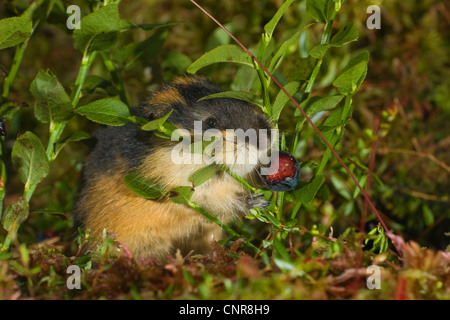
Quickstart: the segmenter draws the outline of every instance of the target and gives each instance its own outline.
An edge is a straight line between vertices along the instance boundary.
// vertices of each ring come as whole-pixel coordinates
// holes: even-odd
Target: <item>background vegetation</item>
[[[283,234],[283,239],[275,237],[273,225],[246,219],[234,228],[251,239],[256,246],[267,246],[268,260],[244,250],[241,239],[216,248],[210,256],[173,257],[163,264],[146,259],[136,260],[127,252],[117,252],[112,240],[106,239],[97,252],[84,256],[77,251],[83,236],[75,239],[70,217],[83,158],[89,149],[89,139],[84,140],[98,125],[79,115],[69,120],[59,138],[35,111],[35,104],[43,100],[32,85],[40,71],[50,70],[67,94],[70,103],[81,106],[103,98],[116,97],[131,107],[136,105],[164,82],[184,73],[193,62],[215,47],[233,42],[213,22],[189,1],[120,0],[119,17],[141,27],[124,26],[110,51],[97,53],[78,97],[76,93],[84,46],[65,25],[68,15],[65,10],[70,3],[79,5],[84,16],[99,9],[104,1],[35,1],[35,10],[24,0],[6,0],[0,6],[0,18],[31,14],[33,28],[17,73],[6,95],[5,86],[21,44],[0,50],[2,96],[0,112],[6,123],[7,133],[2,142],[3,184],[6,188],[0,241],[4,249],[0,256],[0,298],[135,298],[311,298],[446,299],[450,297],[449,258],[448,249],[450,226],[450,126],[450,89],[449,41],[450,7],[443,1],[344,1],[333,24],[333,35],[350,21],[359,33],[358,40],[326,52],[310,96],[326,96],[333,93],[333,82],[352,58],[366,50],[370,53],[366,78],[352,99],[353,112],[342,140],[335,146],[338,152],[367,191],[389,228],[397,234],[397,250],[387,242],[377,220],[338,161],[332,156],[324,169],[325,182],[313,199],[296,208],[295,223],[301,232]],[[15,141],[27,131],[33,132],[46,147],[52,136],[58,141],[73,137],[50,163],[48,174],[29,195],[29,215],[21,222],[19,209],[14,219],[5,219],[5,209],[21,200],[24,193],[24,181],[12,154]],[[250,49],[260,42],[264,27],[284,2],[275,0],[206,1],[200,4],[228,27],[237,38]],[[312,70],[308,52],[321,41],[325,24],[314,23],[293,43],[278,70],[278,74],[297,79],[311,79],[303,70]],[[229,63],[211,65],[198,71],[230,90],[258,91],[257,75],[251,68]],[[310,126],[305,125],[294,153],[302,164],[302,182],[307,185],[327,151]],[[274,29],[273,38],[280,44],[314,19],[307,14],[306,1],[294,1]],[[281,114],[279,124],[291,143],[298,117],[294,118],[295,107],[288,103]],[[83,290],[67,290],[65,283],[68,264],[77,264],[83,268]],[[365,282],[367,265],[383,266],[382,290],[368,290]],[[368,30],[366,8],[373,3],[381,7],[381,30]],[[286,199],[284,212],[290,214],[296,202]],[[277,88],[269,86],[270,97],[276,96]],[[11,237],[14,226],[20,227],[16,237]],[[46,150],[51,157],[57,150]],[[4,247],[10,237],[10,248]]]

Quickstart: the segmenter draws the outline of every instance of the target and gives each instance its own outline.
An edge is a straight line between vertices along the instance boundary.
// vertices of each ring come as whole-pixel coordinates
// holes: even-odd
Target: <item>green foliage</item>
[[[352,59],[333,83],[342,95],[336,95],[308,97],[319,73],[325,53],[331,47],[339,48],[357,39],[358,33],[353,23],[348,23],[342,27],[332,36],[330,26],[340,6],[333,1],[307,1],[307,11],[315,20],[328,24],[325,28],[321,43],[311,49],[309,53],[311,57],[316,59],[309,77],[305,79],[301,78],[284,84],[286,91],[294,97],[299,90],[305,90],[300,100],[300,106],[306,113],[310,117],[318,113],[332,110],[338,117],[328,117],[322,126],[323,133],[328,132],[327,138],[334,147],[341,138],[347,117],[352,113],[351,102],[354,95],[364,79],[367,72],[368,54],[363,53]],[[199,70],[212,64],[222,62],[243,63],[252,67],[257,74],[260,81],[260,89],[256,92],[225,92],[215,96],[237,98],[259,105],[271,120],[275,123],[275,127],[282,129],[278,123],[281,114],[289,100],[285,92],[279,89],[275,96],[271,96],[271,79],[257,63],[251,63],[247,57],[243,57],[239,47],[235,45],[229,44],[212,49],[197,60],[188,68],[188,72],[195,73]],[[330,156],[329,148],[324,156],[318,169],[314,168],[314,176],[307,182],[303,182],[293,191],[284,194],[280,192],[271,196],[276,203],[275,207],[259,211],[253,213],[259,220],[271,223],[273,230],[285,230],[277,234],[277,241],[284,240],[293,229],[289,226],[292,222],[283,217],[284,206],[288,203],[295,203],[294,208],[289,217],[295,218],[299,209],[302,204],[308,204],[312,202],[325,181],[323,171]],[[273,72],[279,72],[281,60],[291,54],[288,49],[298,41],[300,33],[309,28],[311,24],[307,25],[298,31],[285,42],[278,45],[273,37],[273,33],[283,14],[293,1],[287,1],[283,5],[266,25],[261,42],[257,45],[258,49],[257,58],[269,66],[269,70]],[[295,111],[297,122],[295,136],[299,136],[306,120],[300,112]],[[294,139],[289,149],[283,140],[278,148],[295,154],[297,147],[298,140]],[[339,105],[345,94],[347,97],[344,104]],[[306,83],[306,88],[302,86],[302,82]]]
[[[262,108],[263,101],[262,100],[259,96],[250,92],[240,91],[224,91],[226,92],[221,92],[209,95],[200,99],[199,101],[210,99],[221,98],[232,98],[241,100],[246,101],[261,107]]]
[[[141,197],[147,199],[155,199],[159,198],[163,196],[164,192],[163,188],[153,181],[146,179],[136,172],[133,172],[126,175],[124,179],[125,184],[134,192]]]
[[[335,10],[335,0],[320,0],[316,1],[312,0],[308,0],[306,3],[306,9],[308,14],[318,22],[326,23],[333,20],[335,12],[339,10]]]
[[[171,190],[170,189],[169,197],[170,201],[171,201],[177,204],[185,204],[183,205],[189,204],[190,201],[195,191],[195,189],[191,187],[185,186],[181,186],[183,187],[177,187]]]
[[[372,229],[368,232],[368,236],[374,236],[371,250],[374,251],[379,251],[377,252],[381,254],[388,251],[388,240],[387,236],[386,236],[383,228],[379,225],[377,225],[377,227]],[[366,246],[369,242],[369,238],[368,237],[365,241]]]
[[[325,180],[324,175],[320,174],[314,177],[309,183],[301,183],[299,186],[293,193],[295,201],[297,201],[300,203],[311,203],[314,199],[317,193],[321,187]]]
[[[29,213],[28,202],[23,198],[16,202],[9,205],[6,209],[2,219],[2,226],[8,233],[10,240],[15,238],[20,225],[22,223],[28,218]],[[5,240],[6,243],[9,240]],[[2,245],[5,247],[5,243]]]
[[[286,0],[288,1],[284,2],[282,6],[280,7],[272,18],[264,27],[265,34],[267,38],[272,38],[273,33],[278,23],[282,17],[284,13],[289,7],[293,2],[295,0]]]
[[[400,245],[404,259],[399,261],[392,249],[390,234],[382,228],[348,175],[290,99],[241,48],[231,42],[226,34],[199,16],[195,8],[173,1],[171,12],[161,15],[161,4],[120,1],[116,0],[82,2],[81,29],[67,30],[65,6],[62,1],[37,0],[30,5],[22,1],[12,0],[0,12],[1,85],[0,114],[7,123],[8,135],[1,138],[0,214],[2,229],[0,233],[0,298],[23,297],[72,298],[78,295],[65,289],[66,267],[76,263],[83,271],[83,298],[336,298],[421,298],[448,299],[448,273],[443,272],[448,264],[447,253],[422,248],[415,242]],[[417,240],[425,247],[445,247],[449,219],[447,125],[450,75],[444,66],[448,58],[448,28],[434,15],[441,10],[437,2],[409,3],[390,2],[382,5],[390,15],[383,16],[382,33],[367,29],[360,17],[365,5],[353,0],[289,0],[276,7],[273,2],[234,2],[226,6],[219,2],[213,13],[236,35],[278,80],[343,159],[358,182],[372,197],[393,231]],[[188,178],[192,185],[166,190],[133,171],[123,181],[133,192],[146,199],[165,197],[176,204],[189,206],[210,221],[223,227],[229,238],[215,246],[213,255],[169,259],[166,264],[135,259],[105,233],[97,250],[83,256],[81,249],[91,239],[88,233],[81,233],[76,244],[70,239],[72,223],[69,218],[84,151],[82,141],[89,139],[93,124],[122,125],[132,122],[162,138],[169,139],[176,127],[166,121],[171,112],[150,122],[130,115],[128,107],[142,100],[147,90],[186,72],[205,74],[232,90],[204,98],[229,97],[249,101],[266,113],[280,132],[279,149],[288,151],[301,161],[302,179],[294,190],[284,193],[254,186],[227,169],[213,165],[201,169]],[[195,189],[220,172],[229,174],[251,192],[267,200],[269,207],[251,209],[242,223],[227,225],[192,200]],[[350,269],[356,270],[373,264],[383,266],[383,292],[354,287],[364,278],[344,278]],[[35,250],[34,243],[49,231],[57,233],[64,246],[78,245],[72,257],[48,245]],[[179,20],[180,11],[189,12],[187,24],[166,22]],[[372,129],[372,119],[380,119],[380,130]],[[374,167],[369,164],[370,155],[377,153]]]
[[[11,154],[12,161],[18,170],[21,180],[25,185],[25,190],[29,189],[40,182],[44,178],[49,174],[49,164],[42,141],[33,133],[28,131],[16,139]]]
[[[190,180],[192,182],[194,187],[196,187],[202,184],[214,176],[219,170],[218,166],[214,164],[210,165],[202,168],[193,173],[189,178],[189,182]]]
[[[350,22],[343,26],[331,39],[328,43],[319,44],[311,49],[309,53],[313,58],[321,58],[330,47],[342,47],[347,44],[353,41],[356,41],[358,36],[358,32],[354,24]]]
[[[80,28],[76,28],[73,34],[74,44],[74,48],[83,53],[86,52],[92,52],[98,50],[107,51],[112,49],[117,40],[121,28],[118,8],[118,4],[111,3],[102,7],[81,19],[80,24]]]
[[[346,95],[351,95],[355,94],[359,87],[362,83],[366,76],[367,72],[367,66],[369,58],[369,55],[367,51],[365,51],[352,59],[342,71],[340,75],[336,79],[333,84],[338,90],[341,94]]]
[[[45,72],[40,70],[30,86],[30,91],[36,100],[35,105],[35,116],[41,123],[50,123],[66,121],[70,119],[73,115],[72,110],[73,110],[71,100],[58,80],[57,77],[49,72]]]
[[[186,72],[194,74],[200,69],[215,63],[222,63],[231,62],[244,65],[253,66],[252,60],[247,53],[243,52],[240,48],[235,45],[224,45],[217,47],[206,53],[189,66]]]
[[[148,131],[153,131],[156,136],[166,139],[171,139],[173,133],[177,128],[177,127],[167,121],[168,118],[173,111],[174,110],[170,110],[167,114],[162,117],[158,119],[152,120],[148,122],[141,126],[141,130]]]
[[[300,104],[301,107],[306,113],[310,117],[317,113],[325,111],[329,111],[333,109],[342,101],[343,97],[342,95],[333,95],[329,96],[322,97],[316,96],[308,98]],[[300,112],[296,109],[295,114],[296,116],[300,116]]]
[[[11,153],[12,162],[17,169],[24,187],[23,198],[16,203],[9,206],[4,215],[5,229],[8,233],[2,248],[6,251],[20,224],[27,218],[29,203],[37,187],[50,172],[51,165],[63,149],[70,142],[75,142],[87,139],[91,135],[80,130],[61,138],[64,130],[69,123],[76,123],[79,119],[76,114],[84,116],[90,120],[101,124],[112,125],[123,125],[131,121],[143,125],[146,121],[130,115],[120,74],[123,68],[128,68],[142,56],[138,52],[155,55],[160,49],[165,38],[159,30],[137,47],[116,47],[122,33],[138,28],[147,31],[162,29],[169,24],[136,25],[120,18],[117,1],[112,1],[83,17],[80,22],[80,28],[73,31],[73,48],[79,50],[83,55],[76,80],[69,96],[55,74],[50,71],[39,70],[30,85],[29,90],[34,99],[34,114],[39,123],[48,124],[48,135],[47,148],[35,133],[28,131],[15,140]],[[51,11],[59,8],[45,2],[37,1],[24,12],[23,17],[6,18],[2,20],[1,49],[13,46],[17,46],[12,67],[3,87],[2,104],[2,114],[12,118],[18,109],[9,99],[11,85],[22,62],[24,52],[27,47],[27,39],[32,35],[32,31],[46,19]],[[116,90],[125,102],[112,97],[106,97],[87,103],[83,101],[81,106],[78,105],[82,96],[86,94],[84,90],[89,71],[97,56],[98,52],[115,82]],[[2,203],[5,196],[6,171],[2,171],[3,183],[1,187]],[[29,18],[33,16],[33,20],[40,15],[33,26]],[[15,227],[11,229],[11,221],[16,221]]]
[[[86,116],[90,120],[99,123],[112,126],[120,126],[125,124],[129,122],[128,117],[130,117],[128,106],[121,101],[113,98],[106,98],[97,100],[86,105],[79,107],[76,111],[78,114]]]
[[[289,98],[284,92],[280,90],[274,100],[272,108],[272,118],[275,123],[278,123],[279,118],[284,107],[285,107],[289,100]],[[288,83],[283,87],[292,97],[298,91],[300,84],[299,82],[295,81]]]
[[[11,17],[11,18],[0,19],[0,28],[2,31],[0,35],[0,50],[11,47],[13,47],[25,41],[30,37],[32,29],[32,23],[30,19],[22,17]]]

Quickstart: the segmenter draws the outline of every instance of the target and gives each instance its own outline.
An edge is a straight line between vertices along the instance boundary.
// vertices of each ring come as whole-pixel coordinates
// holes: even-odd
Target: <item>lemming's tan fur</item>
[[[207,252],[211,249],[210,242],[213,238],[217,240],[222,238],[221,228],[210,222],[195,210],[187,206],[173,203],[167,199],[160,201],[151,201],[140,197],[128,188],[123,181],[124,173],[118,172],[98,179],[90,189],[89,194],[85,199],[84,205],[91,212],[86,221],[87,228],[92,231],[92,236],[100,239],[103,228],[113,233],[118,241],[124,243],[137,256],[152,256],[162,259],[173,250],[174,245],[183,251],[194,250],[201,253]],[[245,195],[246,191],[241,185],[228,175],[221,175],[206,182],[196,188],[192,200],[212,212],[222,212],[219,218],[226,222],[234,218],[235,212],[243,212],[245,208],[240,208],[234,197]],[[176,169],[171,167],[163,151],[158,151],[155,155],[146,159],[141,172],[152,172],[146,177],[158,179],[168,190],[178,186],[189,186],[193,184],[186,179],[196,170],[187,167]],[[98,196],[108,200],[100,203]],[[167,179],[170,175],[174,179]]]
[[[125,157],[114,153],[130,147],[135,135],[123,142],[117,136],[116,131],[111,135],[114,140],[113,146],[122,143],[115,151],[108,147],[88,156],[85,167],[85,184],[81,191],[75,212],[83,227],[91,232],[92,237],[100,239],[104,228],[109,233],[114,235],[116,240],[125,244],[136,257],[150,256],[158,259],[162,259],[179,248],[184,254],[192,250],[198,253],[204,253],[211,250],[211,239],[222,239],[222,231],[220,227],[210,222],[200,213],[186,205],[176,204],[167,199],[148,200],[140,197],[128,188],[124,182],[124,177],[131,171],[136,171],[142,176],[156,182],[167,191],[178,186],[193,186],[188,179],[190,175],[207,164],[174,164],[171,160],[172,147],[178,143],[152,136],[148,142],[151,148],[138,162],[138,166],[131,168]],[[224,222],[228,222],[240,216],[250,209],[249,200],[252,196],[241,184],[227,174],[221,172],[196,188],[191,200],[215,215]],[[181,78],[176,80],[166,89],[153,95],[143,110],[144,115],[151,114],[157,118],[167,113],[174,104],[182,104],[185,112],[203,120],[212,112],[207,104],[200,110],[196,105],[197,98],[192,102],[180,94],[180,90],[194,86],[199,90],[208,84],[196,78]],[[96,164],[105,157],[111,157],[110,169],[106,169]],[[183,120],[174,119],[176,125],[183,127]],[[249,107],[240,112],[248,113],[253,110]],[[255,168],[255,164],[245,170],[249,172]],[[228,112],[224,103],[223,112]],[[212,108],[223,108],[221,104]],[[101,134],[99,139],[105,139]]]

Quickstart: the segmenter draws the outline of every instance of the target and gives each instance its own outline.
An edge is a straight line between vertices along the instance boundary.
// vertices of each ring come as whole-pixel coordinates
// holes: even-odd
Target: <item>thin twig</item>
[[[436,158],[433,154],[424,152],[411,150],[407,149],[382,148],[381,148],[377,150],[377,153],[384,155],[392,153],[404,154],[426,158],[433,162],[450,174],[450,166]]]
[[[400,188],[402,189],[398,189],[398,191],[412,196],[415,197],[430,201],[443,202],[450,202],[450,199],[448,195],[440,196],[433,195],[431,194],[427,194],[419,191],[413,190],[404,189]]]

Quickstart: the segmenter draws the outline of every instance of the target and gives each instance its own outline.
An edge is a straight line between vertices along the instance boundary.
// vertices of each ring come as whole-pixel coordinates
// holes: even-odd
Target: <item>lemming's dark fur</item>
[[[83,168],[81,186],[75,209],[75,217],[85,229],[90,229],[94,236],[99,237],[104,227],[139,256],[152,256],[162,258],[178,246],[188,251],[195,249],[206,251],[209,244],[211,233],[218,237],[218,230],[211,231],[212,226],[206,222],[204,218],[187,206],[174,204],[167,201],[144,200],[132,193],[124,184],[123,177],[134,169],[147,177],[156,180],[169,189],[181,185],[191,185],[185,177],[200,167],[192,165],[177,166],[171,162],[169,151],[176,142],[159,138],[152,133],[141,130],[136,124],[131,123],[124,126],[100,128],[95,134],[96,146],[87,157]],[[159,118],[173,110],[167,121],[178,127],[193,131],[195,121],[202,121],[204,131],[213,127],[220,130],[233,129],[270,129],[269,121],[265,116],[256,112],[254,107],[241,100],[225,98],[197,101],[208,95],[223,91],[220,87],[202,78],[192,77],[177,79],[154,94],[146,101],[131,110],[131,114],[150,120]],[[233,179],[223,175],[212,179],[195,190],[197,201],[225,220],[229,220],[246,210],[249,194]],[[216,212],[222,207],[224,212]]]

